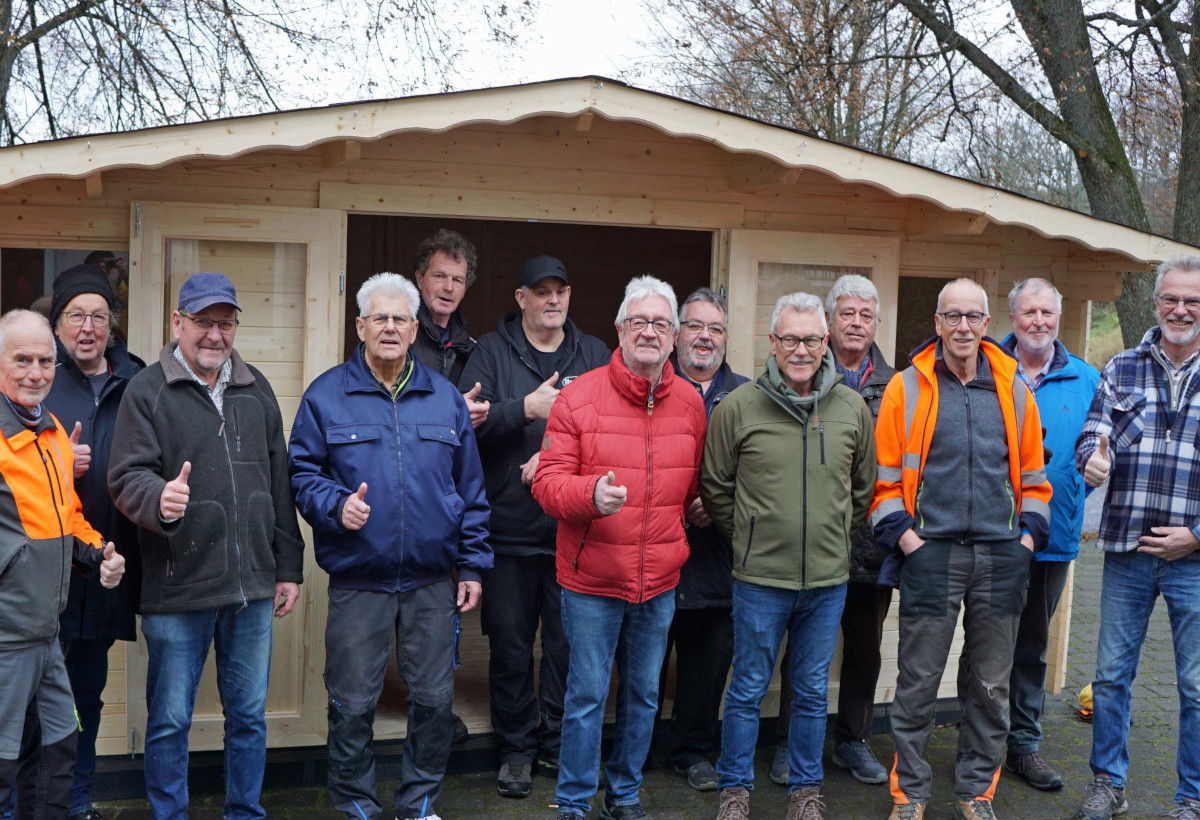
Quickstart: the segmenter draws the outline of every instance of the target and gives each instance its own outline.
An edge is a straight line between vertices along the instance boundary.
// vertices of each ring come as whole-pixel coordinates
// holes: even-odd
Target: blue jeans
[[[1130,760],[1128,745],[1133,681],[1150,616],[1159,594],[1166,600],[1173,638],[1180,705],[1177,765],[1179,781],[1175,796],[1177,803],[1185,798],[1200,799],[1200,746],[1195,739],[1200,736],[1200,561],[1197,555],[1171,562],[1135,551],[1105,554],[1096,673],[1094,683],[1093,745],[1089,764],[1095,774],[1107,773],[1117,786],[1124,786]]]
[[[259,800],[266,759],[266,730],[265,711],[272,638],[272,600],[264,599],[251,602],[243,609],[238,605],[190,612],[142,615],[142,630],[148,646],[147,697],[147,719],[144,766],[147,792],[155,820],[186,820],[188,813],[188,737],[197,690],[210,646],[215,644],[217,681],[224,715],[224,756],[226,795],[223,815],[226,820],[266,817]]]
[[[824,777],[821,758],[826,731],[828,708],[827,693],[829,672],[845,601],[846,584],[799,591],[762,586],[733,580],[734,661],[732,675],[726,696],[720,757],[717,764],[720,789],[739,786],[752,790],[754,778],[753,761],[757,741],[762,698],[766,695],[785,630],[788,635],[791,659],[790,677],[793,695],[789,727],[789,790],[820,785]]]
[[[618,668],[616,732],[607,768],[607,802],[611,805],[638,804],[643,766],[651,743],[656,712],[659,676],[675,606],[674,589],[636,605],[619,599],[562,590],[562,621],[570,649],[556,795],[559,811],[586,816],[597,787],[604,716],[614,658]]]

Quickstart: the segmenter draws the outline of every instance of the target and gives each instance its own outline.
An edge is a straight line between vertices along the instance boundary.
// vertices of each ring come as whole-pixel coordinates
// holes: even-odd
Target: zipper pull
[[[218,437],[223,437],[225,428],[225,422],[223,418],[220,427],[218,431]]]
[[[647,400],[646,404],[648,415],[652,415],[654,407],[654,400],[653,393],[650,393]]]

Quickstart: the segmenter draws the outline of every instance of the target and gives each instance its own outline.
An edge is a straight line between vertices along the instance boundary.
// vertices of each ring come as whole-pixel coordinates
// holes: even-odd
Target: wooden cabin
[[[493,89],[366,102],[18,146],[0,150],[0,308],[25,307],[48,290],[55,274],[94,249],[112,250],[128,258],[127,331],[131,351],[152,362],[169,334],[169,318],[181,282],[194,271],[219,270],[234,279],[244,310],[235,345],[270,378],[289,426],[304,386],[353,350],[356,288],[381,269],[410,274],[416,243],[441,225],[460,230],[480,249],[479,277],[462,304],[476,337],[491,330],[513,302],[521,261],[544,252],[563,259],[574,287],[571,316],[585,331],[616,345],[613,319],[627,279],[648,272],[672,282],[681,299],[701,284],[726,290],[730,305],[729,361],[739,373],[758,373],[764,365],[770,307],[785,291],[808,290],[823,296],[838,274],[857,271],[874,279],[883,300],[879,345],[892,360],[930,334],[937,291],[951,277],[974,277],[989,293],[996,338],[1008,330],[1006,295],[1014,280],[1036,274],[1054,281],[1065,296],[1061,338],[1076,353],[1087,346],[1089,300],[1117,299],[1122,271],[1147,270],[1159,260],[1194,248],[945,174],[606,79],[590,77]],[[277,625],[269,701],[269,743],[274,747],[324,744],[326,721],[323,669],[326,586],[309,550],[301,605]],[[143,748],[145,646],[119,643],[114,648],[99,749],[102,754],[137,753]],[[475,733],[488,730],[486,642],[473,618],[466,624],[456,710]],[[193,724],[193,749],[221,747],[221,709],[209,672]],[[380,707],[377,737],[399,738],[405,732],[403,687],[393,672]],[[1063,679],[1070,598],[1061,606],[1052,657],[1052,687]],[[892,699],[897,635],[892,620],[876,702]],[[941,694],[953,695],[953,659]]]

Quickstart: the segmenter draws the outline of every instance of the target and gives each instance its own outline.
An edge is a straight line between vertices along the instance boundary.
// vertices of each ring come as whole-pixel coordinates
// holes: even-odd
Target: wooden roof
[[[43,178],[87,178],[109,169],[161,167],[190,158],[227,158],[271,148],[300,149],[328,143],[334,150],[408,131],[443,132],[471,123],[507,124],[538,116],[591,117],[638,123],[670,135],[709,142],[731,153],[764,158],[786,173],[788,169],[816,169],[845,181],[875,186],[897,196],[922,199],[950,212],[946,218],[963,221],[959,229],[983,228],[990,222],[1020,226],[1047,237],[1068,239],[1098,251],[1111,251],[1148,264],[1196,248],[996,188],[756,120],[599,77],[586,77],[496,88],[346,104],[14,146],[0,149],[0,189]]]

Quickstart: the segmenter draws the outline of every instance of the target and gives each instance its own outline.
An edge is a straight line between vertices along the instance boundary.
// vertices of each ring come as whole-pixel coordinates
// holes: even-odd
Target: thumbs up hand
[[[365,497],[368,487],[364,481],[355,493],[351,494],[347,499],[343,507],[342,516],[342,524],[347,530],[358,531],[366,524],[370,513],[370,507],[365,501]]]
[[[614,471],[609,471],[607,475],[601,478],[595,486],[593,493],[593,501],[596,508],[602,515],[607,516],[617,513],[623,506],[627,499],[627,488],[623,486],[617,486]]]
[[[80,438],[82,431],[82,426],[80,422],[76,421],[74,428],[69,437],[70,444],[74,453],[74,477],[78,478],[85,474],[89,468],[91,459],[91,448],[89,445],[80,443]]]
[[[543,382],[532,392],[525,396],[524,401],[525,416],[528,421],[541,420],[547,420],[552,406],[560,391],[553,386],[559,380],[559,374],[556,370],[550,378]]]
[[[1098,449],[1092,455],[1085,466],[1084,473],[1085,483],[1092,487],[1097,487],[1103,484],[1108,478],[1111,468],[1111,456],[1109,450],[1109,439],[1107,435],[1101,435]]]
[[[100,581],[102,586],[109,589],[114,588],[118,585],[125,571],[125,558],[115,551],[115,545],[110,541],[105,546],[103,553],[103,559],[100,565]]]
[[[184,516],[190,496],[190,489],[188,483],[191,467],[190,462],[185,461],[177,478],[167,482],[160,497],[160,516],[165,521],[174,521]]]
[[[482,389],[480,382],[476,382],[472,389],[463,395],[468,408],[473,429],[477,427],[486,420],[490,407],[490,402],[486,401],[481,402],[476,400]]]

